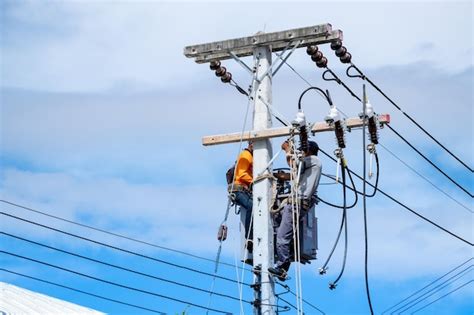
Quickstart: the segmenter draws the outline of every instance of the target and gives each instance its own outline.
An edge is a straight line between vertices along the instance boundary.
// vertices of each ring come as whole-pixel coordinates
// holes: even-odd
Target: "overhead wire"
[[[102,260],[96,259],[59,248],[35,241],[15,235],[6,232],[0,231],[0,235],[4,235],[25,242],[38,246],[73,256],[79,258],[97,263],[103,265],[117,269],[135,274],[156,280],[172,284],[194,290],[206,293],[210,293],[210,291],[183,283],[149,274],[114,264],[106,262]],[[239,301],[240,299],[229,295],[218,293],[213,294],[223,297]],[[250,303],[249,301],[245,301],[243,302]]]
[[[463,186],[456,181],[428,158],[416,148],[404,137],[392,127],[391,128],[390,124],[386,124],[389,130],[390,130],[406,143],[406,144],[416,152],[425,160],[454,184],[469,196],[474,199],[474,195],[470,192]]]
[[[419,150],[397,131],[396,131],[394,127],[390,126],[390,124],[386,124],[386,126],[402,140],[412,149],[424,159],[429,163],[437,170],[447,178],[455,185],[462,190],[472,198],[474,197],[474,195],[467,190],[466,188],[461,185],[451,177],[438,166],[429,159]],[[325,71],[322,76],[324,80],[329,81],[335,81],[340,84],[355,98],[360,102],[362,102],[361,98],[354,93],[332,70],[326,67],[334,77],[334,79],[325,78]]]
[[[473,282],[474,282],[474,280],[470,280],[452,290],[438,298],[426,305],[412,312],[411,314],[414,314],[423,309],[446,297],[451,294],[459,290],[469,284]]]
[[[401,109],[402,108],[398,105],[389,97],[374,83],[358,68],[355,64],[351,63],[351,66],[347,68],[346,73],[348,77],[357,77],[362,79],[366,81],[370,84],[381,94],[394,106],[406,117],[413,123],[429,137],[449,154],[466,168],[472,172],[474,172],[474,170],[470,167],[457,156],[453,153],[436,139],[433,135],[424,128],[409,115]],[[360,75],[350,75],[348,71],[353,67]]]
[[[451,269],[447,272],[441,276],[432,281],[420,289],[400,301],[394,305],[384,310],[381,314],[382,315],[401,304],[402,303],[414,296],[438,281],[450,274],[461,267],[469,262],[474,259],[472,257]]]
[[[10,270],[4,268],[0,268],[0,271],[2,271],[19,276],[30,279],[40,282],[55,286],[79,293],[97,298],[103,300],[119,304],[128,306],[134,308],[143,310],[155,313],[166,315],[167,313],[158,310],[145,307],[130,303],[125,302],[110,298],[100,295],[92,293],[68,286],[60,284],[50,281],[42,279],[28,275]]]
[[[72,224],[78,226],[102,233],[130,241],[144,245],[180,254],[205,261],[211,262],[215,263],[215,260],[182,251],[159,245],[127,236],[122,234],[112,232],[96,227],[71,220],[42,211],[3,199],[0,199],[0,202],[19,208],[51,218]],[[220,265],[231,267],[236,267],[232,264],[223,262],[219,262]]]
[[[358,196],[359,192],[356,189],[355,184],[352,177],[350,173],[348,173],[348,175],[351,181],[352,189],[351,189],[354,193],[354,202],[350,205],[345,207],[347,209],[350,209],[354,207],[358,202]],[[338,205],[327,201],[318,196],[318,201],[320,201],[325,204],[335,208],[343,209],[344,207],[345,206]],[[349,186],[345,184],[338,180],[335,184],[340,184],[347,188],[351,188]],[[328,178],[334,179],[336,177],[322,173],[322,175]]]
[[[331,252],[327,259],[325,265],[321,268],[324,270],[326,269],[332,255],[338,243],[342,229],[342,226],[344,226],[344,247],[343,260],[340,272],[334,281],[329,284],[329,289],[335,289],[344,272],[346,264],[347,257],[348,243],[347,211],[346,204],[347,200],[346,199],[346,162],[344,158],[341,164],[341,171],[343,186],[343,216],[341,222],[341,227],[335,243]]]
[[[431,220],[414,210],[398,200],[379,188],[376,190],[386,197],[423,220],[427,222],[448,234],[461,241],[471,246],[474,246],[474,243],[471,242],[452,232]],[[329,158],[335,162],[337,161],[320,147],[320,151]],[[363,181],[363,178],[359,175],[348,168],[349,173],[350,172],[358,178]],[[367,182],[367,184],[375,188],[371,183]]]
[[[429,290],[420,296],[408,302],[396,309],[391,312],[391,314],[395,314],[397,311],[399,315],[404,312],[423,301],[452,283],[471,271],[471,269],[474,265],[472,264],[465,268],[449,278],[435,287]]]
[[[463,208],[471,213],[474,213],[474,212],[455,198],[442,189],[416,170],[394,153],[383,145],[383,144],[379,143],[378,145],[380,146],[396,159],[404,165],[418,176],[427,182],[436,189],[440,192]]]
[[[128,290],[138,292],[149,295],[189,305],[202,309],[209,310],[219,313],[226,314],[230,314],[231,312],[224,311],[212,308],[207,307],[187,301],[154,292],[130,286],[107,280],[93,276],[70,269],[66,268],[43,261],[10,252],[6,251],[0,250],[0,253],[8,255],[40,264],[53,268],[74,274],[97,281]]]
[[[212,277],[214,276],[220,279],[235,283],[237,283],[236,280],[216,275],[196,269],[174,263],[166,261],[167,260],[160,259],[129,250],[115,246],[102,242],[89,238],[68,232],[39,223],[23,218],[0,211],[0,215],[5,216],[37,226],[57,232],[92,243],[119,251],[139,257],[161,263],[175,267],[208,276]],[[244,283],[245,285],[250,286],[249,284]]]

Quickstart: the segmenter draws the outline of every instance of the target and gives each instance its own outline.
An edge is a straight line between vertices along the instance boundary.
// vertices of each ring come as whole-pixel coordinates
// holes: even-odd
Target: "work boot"
[[[253,241],[251,240],[247,240],[246,245],[246,247],[249,253],[253,253]]]
[[[285,281],[287,278],[287,273],[283,268],[277,267],[269,267],[268,270],[270,274],[276,277],[281,281]]]

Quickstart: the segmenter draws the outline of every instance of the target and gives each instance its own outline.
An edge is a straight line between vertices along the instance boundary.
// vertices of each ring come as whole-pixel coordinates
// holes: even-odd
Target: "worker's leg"
[[[235,203],[241,207],[241,211],[245,209],[245,223],[244,221],[245,229],[245,235],[247,239],[252,240],[253,238],[253,230],[251,226],[250,225],[252,214],[253,199],[250,193],[243,191],[239,191],[235,193]]]
[[[287,271],[291,263],[290,258],[290,245],[293,238],[293,220],[292,205],[286,205],[281,212],[282,216],[280,225],[277,231],[277,240],[276,248],[278,261],[277,259],[276,266],[278,268],[283,268]]]

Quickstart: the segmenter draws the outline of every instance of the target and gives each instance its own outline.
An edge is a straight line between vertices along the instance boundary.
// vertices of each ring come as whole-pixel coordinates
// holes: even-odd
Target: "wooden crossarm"
[[[202,137],[202,144],[206,146],[230,143],[238,142],[242,139],[243,141],[254,140],[261,140],[271,138],[289,136],[291,133],[291,127],[281,127],[279,128],[274,128],[258,131],[245,131],[242,138],[242,133],[234,133],[208,136]],[[333,131],[335,129],[325,122],[319,122],[314,124],[311,132],[314,133],[329,131]],[[346,125],[349,129],[361,127],[363,126],[363,121],[359,118],[350,118],[346,120]],[[378,116],[379,123],[382,125],[390,123],[390,114],[382,114]]]

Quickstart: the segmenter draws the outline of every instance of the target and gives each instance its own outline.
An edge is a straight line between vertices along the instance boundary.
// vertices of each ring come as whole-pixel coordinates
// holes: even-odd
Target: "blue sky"
[[[104,229],[213,259],[217,249],[215,233],[226,208],[225,172],[238,152],[238,144],[210,147],[201,146],[201,136],[240,131],[245,117],[246,99],[229,86],[221,83],[205,65],[199,65],[183,56],[183,46],[250,35],[263,30],[270,32],[325,23],[344,31],[344,42],[359,67],[406,111],[463,160],[473,166],[473,8],[471,2],[258,2],[139,2],[81,1],[56,2],[22,1],[1,2],[0,61],[1,151],[0,198]],[[428,224],[382,196],[368,200],[370,281],[373,307],[378,314],[472,256],[472,248]],[[342,247],[336,252],[327,275],[321,278],[316,271],[325,260],[335,238],[341,214],[339,210],[320,205],[317,210],[320,230],[318,260],[303,268],[303,290],[305,298],[329,314],[368,314],[364,285],[362,206],[349,211],[349,255],[345,274],[336,291],[327,290],[327,283],[336,277],[342,258]],[[408,169],[380,146],[380,188],[439,224],[473,242],[472,214]],[[2,216],[2,231],[158,276],[209,289],[212,283],[209,277],[127,255]],[[206,306],[208,295],[127,273],[2,236],[2,249],[104,278]],[[169,313],[183,312],[187,305],[116,288],[2,254],[2,267]],[[377,113],[391,113],[392,125],[471,192],[474,191],[472,175],[434,144],[373,89],[368,86],[368,95]],[[212,273],[212,263],[126,241],[2,204],[2,211],[182,265]],[[380,131],[381,143],[472,212],[473,200],[432,168],[387,129]],[[1,280],[115,315],[143,312],[1,272]],[[301,48],[288,61],[315,86],[330,90],[333,99],[348,116],[356,116],[362,109],[342,88],[321,80],[321,74]],[[291,70],[284,66],[273,80],[273,104],[288,120],[294,116],[299,95],[307,86]],[[471,314],[474,308],[472,283],[418,314]],[[347,135],[349,145],[345,152],[350,168],[362,172],[361,131],[354,131]],[[223,260],[232,264],[238,258],[238,216],[229,216],[230,236],[223,249]],[[319,97],[309,94],[305,99],[305,111],[310,121],[322,121],[328,110]],[[326,45],[321,47],[331,66],[355,92],[362,94],[361,81],[345,77],[344,68]],[[243,87],[249,85],[250,77],[233,61],[224,64]],[[214,296],[211,306],[239,313],[239,302]],[[321,185],[320,194],[325,198],[340,203],[340,187]],[[336,148],[333,133],[316,135],[319,145],[329,152]],[[226,294],[238,297],[238,286],[218,280],[215,287]],[[336,165],[323,157],[324,172],[335,174]],[[220,274],[235,279],[235,268],[221,266]],[[452,285],[451,289],[472,278],[472,271]],[[188,307],[189,314],[203,314],[199,308]],[[251,291],[244,289],[243,298],[251,300]],[[284,160],[278,159],[275,166],[284,166]],[[251,283],[251,275],[247,272],[244,279]],[[283,296],[294,304],[294,296]]]

